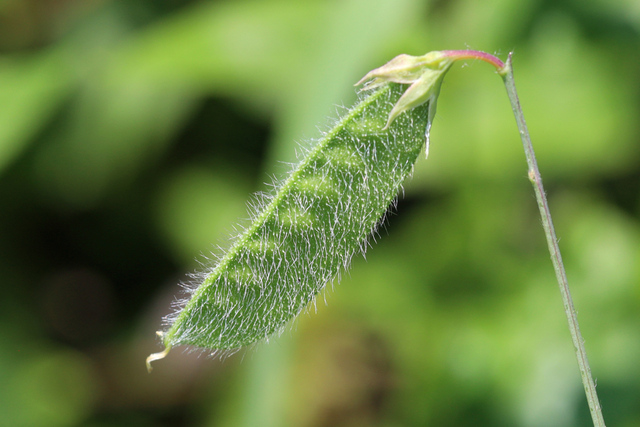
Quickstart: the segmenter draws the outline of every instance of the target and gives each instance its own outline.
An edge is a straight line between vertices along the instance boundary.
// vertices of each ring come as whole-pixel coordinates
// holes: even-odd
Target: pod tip
[[[171,346],[165,344],[165,348],[162,352],[154,353],[150,355],[146,358],[146,363],[147,371],[150,373],[152,370],[151,362],[165,358],[171,349]],[[155,333],[161,338],[164,336],[163,332],[159,331]]]

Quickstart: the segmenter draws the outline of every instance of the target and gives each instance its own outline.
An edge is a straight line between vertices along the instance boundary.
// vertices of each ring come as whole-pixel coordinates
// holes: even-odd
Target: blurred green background
[[[576,362],[514,120],[502,83],[490,65],[473,61],[455,65],[443,84],[428,162],[422,158],[379,242],[291,326],[285,334],[221,361],[176,349],[148,375],[144,367],[145,356],[161,349],[154,333],[180,291],[179,285],[218,244],[224,245],[238,219],[246,216],[246,201],[294,161],[297,144],[312,140],[342,106],[355,100],[354,81],[399,53],[420,54],[433,50],[474,48],[505,56],[513,49],[515,76],[549,196],[605,417],[610,426],[640,426],[640,56],[640,4],[635,0],[346,0],[283,1],[95,0],[0,0],[0,426],[584,426],[590,423]]]

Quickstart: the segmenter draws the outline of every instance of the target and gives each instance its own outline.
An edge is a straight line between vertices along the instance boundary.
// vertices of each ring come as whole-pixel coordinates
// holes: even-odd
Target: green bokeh
[[[308,144],[356,94],[352,85],[368,71],[400,53],[419,55],[431,50],[474,48],[505,56],[513,49],[515,77],[541,168],[607,424],[632,427],[640,424],[640,142],[637,119],[640,115],[640,10],[634,1],[564,0],[555,2],[498,0],[192,1],[125,0],[46,2],[34,0],[3,0],[0,4],[0,328],[0,425],[41,426],[205,425],[210,426],[588,426],[589,416],[570,339],[515,124],[501,80],[486,63],[455,64],[443,83],[428,161],[421,158],[398,206],[372,248],[281,336],[222,360],[174,351],[147,376],[143,358],[160,348],[154,334],[191,272],[244,221],[251,192],[268,190],[271,176],[282,176],[301,144]]]

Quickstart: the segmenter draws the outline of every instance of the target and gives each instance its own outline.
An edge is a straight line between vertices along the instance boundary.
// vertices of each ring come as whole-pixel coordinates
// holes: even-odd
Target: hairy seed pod
[[[191,298],[173,318],[163,337],[166,346],[187,345],[211,349],[233,349],[261,340],[282,329],[284,325],[309,304],[331,279],[347,266],[355,253],[365,250],[368,236],[372,233],[394,199],[424,146],[428,117],[429,103],[411,110],[395,119],[392,125],[386,128],[387,116],[403,93],[404,86],[391,83],[376,89],[360,99],[311,150],[279,187],[263,209],[193,292]]]
[[[314,299],[327,283],[347,268],[354,253],[366,251],[368,237],[375,231],[426,144],[442,79],[452,62],[441,52],[434,52],[421,57],[399,56],[384,66],[370,72],[360,83],[372,78],[367,91],[306,154],[290,174],[265,201],[264,206],[214,267],[203,275],[203,280],[177,313],[167,319],[168,330],[160,333],[166,349],[147,358],[147,368],[151,370],[150,362],[163,358],[173,346],[184,345],[217,350],[232,350],[258,341],[278,332]]]

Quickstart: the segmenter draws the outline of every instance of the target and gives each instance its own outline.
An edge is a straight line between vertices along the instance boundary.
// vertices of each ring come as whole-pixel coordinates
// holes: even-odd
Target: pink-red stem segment
[[[455,60],[466,59],[476,59],[484,61],[491,64],[495,66],[499,71],[505,67],[505,63],[495,56],[482,51],[470,50],[446,50],[442,51],[446,56],[451,58]]]

